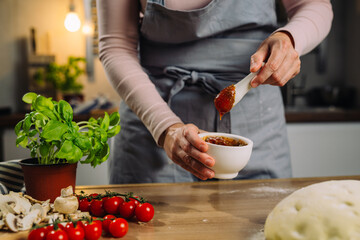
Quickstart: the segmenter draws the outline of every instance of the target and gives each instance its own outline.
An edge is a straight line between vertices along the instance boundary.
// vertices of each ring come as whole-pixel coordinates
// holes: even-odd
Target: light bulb
[[[69,31],[71,32],[75,32],[79,30],[81,25],[81,22],[78,16],[75,12],[69,12],[66,17],[64,23],[65,28]]]
[[[90,23],[85,23],[82,28],[82,32],[86,35],[92,35],[94,31],[94,28],[92,24]]]

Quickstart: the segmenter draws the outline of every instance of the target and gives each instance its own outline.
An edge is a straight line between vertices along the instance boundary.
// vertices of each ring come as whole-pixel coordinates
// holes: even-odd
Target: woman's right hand
[[[163,139],[163,147],[168,156],[172,161],[188,171],[197,177],[203,180],[210,179],[214,177],[214,171],[208,168],[213,166],[215,164],[215,160],[211,156],[206,153],[208,146],[205,141],[198,136],[198,133],[201,131],[195,125],[191,124],[185,124],[179,123],[171,126],[164,132]]]

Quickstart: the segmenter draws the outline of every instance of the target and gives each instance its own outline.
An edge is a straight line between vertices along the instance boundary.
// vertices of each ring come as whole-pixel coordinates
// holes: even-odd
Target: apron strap
[[[169,66],[164,68],[164,74],[172,79],[176,80],[170,91],[168,98],[168,105],[171,106],[171,99],[177,94],[187,85],[196,85],[201,86],[209,95],[216,96],[224,87],[218,81],[215,76],[215,75],[208,73],[194,71],[190,71],[179,67],[173,66]]]
[[[216,77],[216,74],[207,73],[203,72],[191,71],[181,68],[174,66],[168,66],[164,68],[164,74],[170,78],[176,80],[169,92],[168,98],[168,104],[171,108],[171,102],[173,97],[177,94],[187,85],[193,85],[201,87],[204,91],[211,95],[215,97],[224,87]],[[221,132],[230,133],[231,131],[230,113],[225,114],[220,122],[220,116],[217,113],[216,126],[216,130],[214,131]]]

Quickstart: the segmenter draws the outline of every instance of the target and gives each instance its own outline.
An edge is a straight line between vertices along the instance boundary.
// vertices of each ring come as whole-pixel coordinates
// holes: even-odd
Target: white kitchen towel
[[[17,162],[20,160],[12,160],[10,161],[0,162],[0,193],[5,194],[9,192],[10,191],[18,192],[22,191],[22,190],[24,186],[24,179],[22,170],[20,164]]]

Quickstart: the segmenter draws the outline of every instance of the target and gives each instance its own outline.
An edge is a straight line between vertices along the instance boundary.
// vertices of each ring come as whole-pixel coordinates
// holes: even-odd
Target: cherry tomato
[[[40,227],[42,228],[38,228],[31,230],[28,236],[28,240],[45,240],[46,238],[47,232],[48,234],[48,229],[45,227]]]
[[[134,216],[136,206],[134,202],[135,201],[127,201],[129,202],[124,201],[119,207],[119,214],[124,218],[129,219]]]
[[[84,227],[85,237],[86,240],[97,240],[101,237],[102,231],[102,225],[95,221],[93,221],[90,223],[88,222],[84,223]]]
[[[46,234],[52,230],[54,229],[54,225],[48,225],[42,228],[44,228],[46,232]]]
[[[101,227],[102,225],[102,220],[101,220],[96,217],[92,217],[92,221],[100,225]]]
[[[67,233],[69,240],[83,240],[85,235],[84,229],[82,228],[81,224],[76,224],[76,227],[73,226],[75,225],[71,222],[70,222],[66,224],[65,228],[65,232]]]
[[[79,210],[83,212],[90,212],[90,207],[91,203],[88,199],[84,198],[80,200],[79,203]]]
[[[105,210],[103,208],[103,201],[101,200],[94,199],[91,203],[90,208],[90,212],[93,216],[100,217],[104,216],[105,214]]]
[[[140,202],[137,200],[135,198],[139,199],[139,197],[137,196],[133,196],[134,198],[130,198],[130,201],[133,201],[135,204],[136,207]]]
[[[109,197],[103,197],[100,199],[103,200],[104,203],[108,198],[109,200]]]
[[[93,197],[93,198],[98,196],[100,194],[96,193],[91,193],[93,194],[89,194],[89,197]]]
[[[104,200],[103,207],[106,213],[111,214],[118,214],[119,212],[119,206],[124,202],[123,198],[115,196],[114,197],[108,198]]]
[[[113,220],[117,218],[113,215],[107,215],[103,218],[104,220],[102,222],[102,228],[105,232],[109,232],[109,226],[112,221]]]
[[[48,232],[46,236],[46,240],[68,240],[68,236],[66,232],[63,230],[59,228],[56,230],[52,230],[49,232]]]
[[[54,230],[54,225],[52,224],[50,225],[49,225],[45,227],[47,231],[47,232],[51,232],[49,231]],[[65,230],[65,226],[60,223],[55,225],[57,225],[57,229],[58,228],[62,230]]]
[[[151,220],[153,218],[154,214],[154,210],[153,206],[149,203],[145,202],[147,203],[141,203],[136,207],[135,211],[135,215],[138,220],[142,222],[147,222]]]
[[[117,218],[111,222],[109,226],[109,230],[110,234],[114,237],[121,237],[125,236],[128,231],[128,223],[125,219],[121,218]]]

